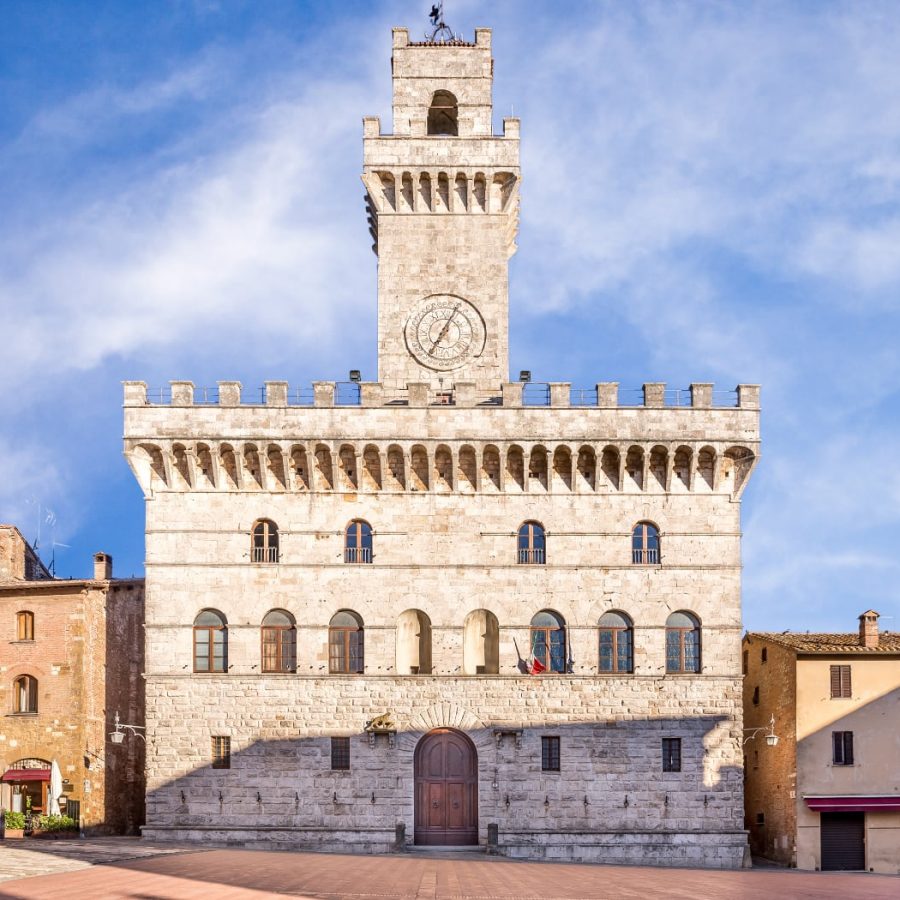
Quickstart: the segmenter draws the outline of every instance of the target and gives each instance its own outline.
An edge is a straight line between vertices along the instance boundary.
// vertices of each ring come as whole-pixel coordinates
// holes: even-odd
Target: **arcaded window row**
[[[527,674],[567,674],[574,670],[564,617],[552,610],[541,610],[531,620],[528,658],[519,657],[519,670]],[[331,618],[328,633],[328,671],[333,674],[364,674],[364,626],[362,618],[352,610],[341,610]],[[297,671],[297,632],[295,618],[286,610],[274,609],[265,615],[260,630],[262,671],[266,673],[292,673]],[[497,674],[499,670],[499,622],[488,610],[475,610],[467,616],[464,625],[464,669],[467,674]],[[598,621],[598,665],[600,673],[626,674],[634,672],[634,624],[624,612],[609,611]],[[398,674],[432,674],[431,625],[429,617],[420,610],[407,610],[398,619],[396,657]],[[701,628],[698,618],[686,610],[671,613],[666,622],[666,672],[671,673],[699,673],[701,669]],[[195,618],[193,646],[194,671],[200,673],[224,673],[228,671],[228,626],[225,616],[217,610],[205,609]]]
[[[528,520],[517,529],[516,563],[526,565],[541,565],[547,562],[546,535],[544,527],[538,521]],[[344,533],[344,563],[373,563],[373,528],[366,520],[354,519],[346,527]],[[655,565],[661,563],[659,530],[652,522],[640,521],[632,529],[632,563],[644,565]],[[270,519],[262,519],[253,524],[251,538],[251,560],[255,563],[277,563],[279,559],[279,535],[277,525]]]

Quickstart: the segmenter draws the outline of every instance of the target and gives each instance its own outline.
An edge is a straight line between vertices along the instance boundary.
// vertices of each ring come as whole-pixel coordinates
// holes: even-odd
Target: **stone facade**
[[[24,794],[17,800],[14,794],[28,793],[35,811],[47,812],[46,782],[13,780],[9,772],[58,762],[64,782],[62,812],[73,816],[87,832],[136,833],[144,818],[144,743],[136,738],[115,746],[106,739],[117,710],[124,722],[141,725],[144,718],[143,651],[143,580],[113,580],[111,556],[97,553],[93,580],[64,580],[52,578],[17,529],[0,525],[0,557],[19,561],[10,570],[23,573],[22,577],[0,579],[0,809],[24,808]],[[35,710],[22,710],[15,695],[16,681],[23,675],[36,679]],[[19,632],[18,614],[31,613],[31,631]]]
[[[404,29],[394,29],[394,134],[366,119],[364,179],[379,265],[379,382],[363,383],[347,402],[347,387],[317,381],[307,402],[281,382],[268,382],[262,404],[242,403],[239,383],[220,382],[215,404],[204,404],[190,382],[172,382],[170,403],[151,403],[142,381],[125,385],[125,452],[147,499],[147,646],[148,758],[147,836],[374,850],[412,843],[421,812],[414,799],[417,747],[437,728],[466,734],[477,757],[477,842],[514,856],[721,866],[741,865],[747,840],[742,824],[740,613],[740,498],[759,453],[759,390],[744,384],[721,406],[710,384],[694,384],[688,397],[648,383],[640,406],[621,407],[615,383],[576,393],[565,383],[525,386],[507,381],[507,259],[513,250],[518,204],[518,121],[506,120],[504,137],[490,135],[490,31],[479,28],[474,45],[412,45]],[[702,656],[698,673],[666,673],[666,625],[671,612],[689,610],[701,624]],[[329,674],[329,622],[343,610],[352,610],[364,626],[364,667],[360,674]],[[566,658],[563,672],[529,676],[532,617],[549,609],[565,624]],[[633,621],[634,670],[616,674],[599,671],[598,622],[614,609]],[[219,672],[193,672],[193,622],[207,608],[227,622],[227,660]],[[296,666],[283,673],[262,672],[261,625],[272,609],[286,613],[296,638]],[[631,535],[638,522],[652,522],[660,533],[660,556],[635,565]],[[544,527],[547,555],[523,565],[516,533],[529,520]],[[374,529],[365,566],[349,562],[345,531],[356,520]],[[428,134],[440,91],[452,92],[455,134]],[[261,519],[278,526],[278,545],[261,555],[251,535]],[[350,738],[350,770],[331,769],[331,737]],[[663,739],[681,738],[681,771],[662,771]],[[230,769],[211,768],[213,738],[230,738]],[[559,738],[559,771],[544,769],[542,738]],[[386,715],[392,726],[379,734],[366,724]]]
[[[862,826],[860,868],[887,874],[900,874],[900,758],[897,727],[900,699],[900,634],[877,631],[877,612],[860,615],[860,633],[817,634],[751,633],[744,637],[745,668],[744,701],[746,727],[768,729],[773,716],[779,743],[773,748],[760,739],[748,741],[746,792],[747,823],[753,852],[784,864],[811,870],[834,867],[835,858],[827,859],[822,846],[822,819],[832,813],[856,813]],[[852,756],[849,762],[834,760],[834,733],[852,733]],[[831,667],[840,666],[847,670],[845,689],[834,696]]]

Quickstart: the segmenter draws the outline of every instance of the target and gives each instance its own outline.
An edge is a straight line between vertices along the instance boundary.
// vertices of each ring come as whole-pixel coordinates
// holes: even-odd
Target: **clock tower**
[[[411,43],[407,28],[393,29],[393,134],[382,134],[378,118],[364,119],[364,180],[369,220],[378,262],[378,379],[389,390],[405,389],[409,383],[426,383],[435,390],[469,382],[482,391],[496,391],[508,378],[508,259],[515,251],[518,211],[519,157],[519,122],[513,118],[503,119],[503,135],[493,135],[491,29],[477,29],[475,42]]]

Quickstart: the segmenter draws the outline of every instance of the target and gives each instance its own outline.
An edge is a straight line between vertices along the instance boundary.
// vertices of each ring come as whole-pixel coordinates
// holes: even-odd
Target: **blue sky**
[[[900,629],[900,566],[895,537],[900,518],[900,203],[900,23],[894,3],[470,2],[447,0],[447,21],[467,36],[480,24],[494,28],[496,122],[512,111],[523,120],[521,248],[511,265],[511,369],[573,384],[713,381],[724,390],[744,381],[763,384],[763,457],[744,499],[744,621],[751,629],[852,630],[859,612],[874,606],[888,630]],[[361,117],[376,114],[390,127],[390,26],[425,32],[428,3],[159,0],[153,3],[6,0],[0,7],[0,352],[5,384],[0,397],[0,521],[15,521],[32,541],[38,534],[38,507],[54,510],[57,522],[41,526],[41,553],[48,559],[54,541],[58,574],[85,577],[98,548],[113,554],[119,575],[143,572],[143,500],[121,454],[121,380],[214,382],[341,379],[351,367],[375,374],[375,258],[370,251],[361,188]]]

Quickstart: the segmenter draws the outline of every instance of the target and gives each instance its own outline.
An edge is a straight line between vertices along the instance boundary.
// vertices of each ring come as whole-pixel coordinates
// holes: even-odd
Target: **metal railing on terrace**
[[[709,409],[759,409],[759,388],[755,385],[739,385],[733,390],[714,390],[712,383],[692,384],[689,388],[672,389],[661,383],[649,383],[640,388],[622,388],[616,383],[600,383],[593,387],[575,387],[565,382],[512,382],[497,386],[500,390],[476,389],[475,384],[463,384],[437,389],[426,383],[410,384],[406,389],[388,388],[378,382],[314,382],[311,387],[291,387],[285,382],[268,382],[261,388],[245,389],[237,382],[221,382],[215,387],[194,386],[192,382],[171,382],[169,386],[150,389],[142,382],[125,382],[125,406],[185,406],[353,407],[407,406],[419,408],[433,406],[459,407],[500,406],[505,407],[602,409],[625,408]]]

